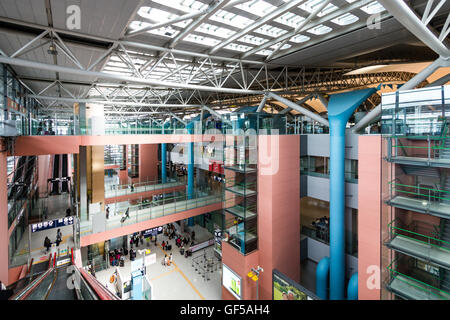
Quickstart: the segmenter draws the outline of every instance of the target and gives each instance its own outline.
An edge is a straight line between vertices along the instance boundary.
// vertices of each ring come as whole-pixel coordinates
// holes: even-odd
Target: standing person
[[[57,231],[56,241],[56,245],[59,246],[59,245],[62,241],[62,233],[59,228]]]
[[[67,208],[66,211],[66,217],[70,217],[71,213],[71,209],[69,208]]]
[[[192,241],[196,240],[195,239],[195,231],[193,230],[191,234]]]
[[[50,239],[46,236],[44,241],[44,245],[46,248],[46,252],[48,252],[51,245]]]
[[[169,258],[170,265],[172,263],[173,259],[172,253],[170,253]]]
[[[130,188],[131,188],[131,192],[134,192],[134,183],[131,183]]]
[[[110,211],[109,206],[107,206],[105,212],[106,210],[106,219],[109,219],[109,211],[110,213],[109,209]]]

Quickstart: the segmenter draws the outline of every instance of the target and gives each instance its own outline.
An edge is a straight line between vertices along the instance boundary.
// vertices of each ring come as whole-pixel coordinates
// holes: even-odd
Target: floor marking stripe
[[[173,262],[171,263],[176,267],[175,271],[176,269],[188,283],[202,300],[206,300],[205,299],[201,294],[199,291],[187,277],[176,264],[177,263]],[[162,248],[159,244],[158,247],[164,254],[167,254]]]

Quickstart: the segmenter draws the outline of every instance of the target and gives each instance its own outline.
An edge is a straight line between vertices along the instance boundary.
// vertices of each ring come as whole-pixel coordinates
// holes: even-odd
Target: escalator
[[[87,273],[84,269],[80,269],[74,265],[73,249],[72,253],[63,255],[57,257],[56,252],[49,262],[48,267],[43,273],[39,273],[37,277],[29,280],[25,288],[21,290],[17,290],[10,300],[116,300],[120,299],[102,285],[91,275]]]
[[[36,157],[34,156],[28,156],[27,159],[24,172],[23,184],[21,189],[18,192],[16,200],[17,199],[25,198],[28,196],[28,192],[31,191],[32,181],[34,169],[36,162]]]
[[[53,160],[53,172],[51,182],[51,195],[58,194],[60,194],[60,188],[59,190],[60,182],[60,156],[59,154],[55,154]]]
[[[61,192],[65,193],[65,192],[69,193],[69,186],[68,167],[68,156],[67,154],[63,154],[62,157],[62,172],[61,179],[62,177],[61,188]]]
[[[12,200],[19,190],[21,189],[22,185],[23,178],[25,166],[27,158],[26,156],[20,156],[18,160],[17,167],[14,173],[13,184],[13,186],[9,189],[8,200]]]

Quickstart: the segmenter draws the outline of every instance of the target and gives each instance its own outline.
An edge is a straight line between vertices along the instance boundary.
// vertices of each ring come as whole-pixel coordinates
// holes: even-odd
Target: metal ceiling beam
[[[317,16],[317,14],[321,12],[331,1],[332,0],[327,0],[325,1],[324,1],[308,15],[308,17],[297,26],[294,31],[293,30],[294,35],[300,32],[306,24],[310,22],[311,20]],[[285,38],[271,54],[267,56],[266,61],[270,60],[279,50],[282,50],[282,47],[293,37]]]
[[[70,98],[50,96],[32,95],[27,95],[27,97],[37,99],[57,101],[61,102],[80,103],[87,103],[107,105],[114,105],[134,107],[145,107],[178,108],[199,108],[203,106],[199,104],[175,104],[153,103],[145,103],[122,101],[113,101],[93,99],[88,99]]]
[[[219,1],[214,1],[206,10],[205,14],[201,16],[198,17],[188,25],[181,31],[179,32],[177,36],[170,41],[168,45],[169,48],[174,48],[178,42],[182,40],[200,25],[212,15],[227,4],[231,0],[217,0]]]
[[[269,47],[287,39],[289,39],[301,32],[309,29],[333,19],[351,11],[358,9],[363,6],[373,2],[373,0],[361,0],[347,6],[337,10],[322,17],[318,18],[303,26],[299,31],[295,32],[295,30],[288,32],[253,49],[246,52],[240,56],[243,59],[259,51]]]
[[[426,45],[440,56],[446,59],[450,59],[450,51],[446,43],[446,39],[441,39],[444,41],[440,41],[438,37],[429,29],[426,23],[422,22],[414,11],[402,0],[393,1],[391,0],[378,0],[400,23]]]
[[[288,107],[290,107],[300,113],[324,125],[329,127],[329,121],[325,119],[319,115],[308,110],[289,100],[271,92],[268,93],[268,96],[284,104]]]
[[[414,88],[418,85],[425,80],[438,69],[445,66],[445,67],[450,66],[450,61],[446,61],[441,58],[439,58],[429,65],[402,86],[398,91],[408,90]],[[373,109],[367,114],[357,123],[352,128],[352,132],[356,133],[363,129],[373,122],[378,120],[381,114],[382,110],[382,105],[380,104]]]
[[[230,37],[218,44],[209,51],[210,55],[234,41],[249,33],[254,30],[263,25],[275,19],[300,3],[304,0],[292,0],[279,7],[276,8],[266,15],[260,18],[240,31],[235,33]],[[329,2],[330,0],[326,0]]]
[[[61,66],[42,63],[20,59],[4,57],[0,57],[0,63],[32,68],[37,69],[84,76],[121,81],[141,84],[158,87],[175,88],[204,91],[226,93],[249,94],[262,94],[264,91],[227,88],[179,83],[165,81],[145,79],[131,76],[127,76],[109,73],[83,70]]]
[[[90,49],[94,49],[89,42],[90,41],[102,42],[105,47],[104,50],[114,45],[118,46],[119,44],[128,47],[153,51],[167,52],[171,52],[172,54],[193,57],[204,58],[208,58],[212,60],[223,62],[235,62],[254,65],[265,65],[266,63],[259,61],[241,59],[204,54],[192,51],[172,49],[166,47],[151,45],[147,43],[134,41],[120,40],[105,37],[95,36],[63,29],[55,28],[33,23],[26,22],[14,19],[4,17],[0,17],[0,22],[5,22],[18,29],[20,26],[35,29],[38,34],[33,32],[17,31],[14,29],[7,29],[11,32],[17,34],[28,34],[31,36],[36,36],[45,31],[52,31],[56,32],[61,36],[68,36],[68,38],[63,40],[67,43],[82,45]],[[83,41],[88,42],[83,44]]]
[[[266,93],[263,97],[263,98],[260,103],[256,111],[257,112],[261,112],[264,107],[268,97]]]

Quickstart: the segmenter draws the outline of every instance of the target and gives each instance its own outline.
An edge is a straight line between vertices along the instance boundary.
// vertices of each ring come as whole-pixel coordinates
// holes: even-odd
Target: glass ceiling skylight
[[[305,2],[298,6],[299,8],[304,10],[310,13],[317,9],[325,0],[310,0]],[[338,7],[330,3],[316,15],[319,17],[321,17],[338,9]]]
[[[206,23],[204,23],[198,27],[195,31],[207,34],[222,38],[229,38],[232,34],[236,33],[232,30],[224,28],[214,25]]]
[[[244,28],[250,24],[253,23],[253,20],[247,18],[227,11],[221,10],[220,9],[217,13],[210,17],[211,20],[224,23],[225,24],[239,28]]]
[[[303,21],[305,20],[305,18],[290,12],[288,12],[275,19],[274,20],[274,21],[285,25],[290,27],[295,28]]]
[[[153,2],[169,7],[180,10],[184,12],[189,13],[198,12],[204,10],[208,7],[208,4],[203,3],[199,1],[191,0],[169,0],[171,1],[163,0],[152,0]]]
[[[240,4],[235,7],[245,11],[258,16],[261,17],[266,15],[276,8],[276,7],[262,0],[253,0],[255,1],[251,1],[241,4]]]
[[[331,30],[332,32],[332,28],[329,27],[324,25],[319,25],[317,26],[312,28],[307,31],[308,32],[317,35],[322,35],[330,32]]]
[[[268,39],[266,39],[258,37],[251,35],[246,35],[236,40],[238,41],[248,43],[254,45],[260,45],[268,41]]]
[[[264,25],[254,30],[254,32],[262,34],[268,36],[273,37],[277,37],[282,35],[287,32],[287,30],[278,28],[267,24]]]
[[[330,21],[332,22],[339,25],[347,25],[355,22],[359,20],[360,19],[356,16],[350,13],[346,13],[346,14],[340,16]]]
[[[381,4],[376,1],[374,1],[369,4],[360,8],[363,11],[368,14],[373,14],[385,11],[385,9]]]

